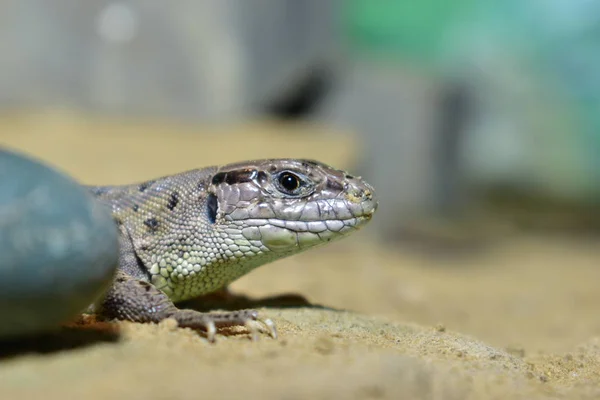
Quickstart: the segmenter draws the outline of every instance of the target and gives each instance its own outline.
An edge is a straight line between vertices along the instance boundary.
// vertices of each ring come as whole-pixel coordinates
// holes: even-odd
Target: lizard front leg
[[[204,313],[194,310],[177,308],[166,294],[147,282],[135,278],[123,271],[118,271],[113,286],[108,290],[97,312],[102,318],[124,320],[142,323],[157,323],[168,318],[174,319],[180,327],[186,327],[206,331],[209,341],[214,342],[217,328],[236,326],[245,326],[251,330],[255,340],[257,333],[252,324],[253,321],[262,322],[267,328],[271,336],[276,337],[275,325],[269,320],[262,320],[258,318],[258,312],[254,310],[244,310],[220,313]]]
[[[167,295],[146,280],[145,267],[137,256],[132,242],[125,227],[119,223],[120,234],[119,239],[119,267],[112,285],[99,304],[90,310],[94,312],[101,318],[123,320],[142,323],[157,323],[168,318],[176,320],[179,326],[206,331],[209,341],[214,342],[217,329],[222,327],[245,326],[252,332],[253,340],[257,337],[256,327],[251,323],[255,321],[262,323],[266,327],[272,337],[277,338],[275,326],[271,320],[258,318],[258,312],[254,310],[244,310],[220,313],[205,313],[194,310],[177,308]]]

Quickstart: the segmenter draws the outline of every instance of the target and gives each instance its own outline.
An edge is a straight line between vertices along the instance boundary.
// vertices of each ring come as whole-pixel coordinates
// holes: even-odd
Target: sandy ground
[[[481,251],[456,255],[435,255],[402,246],[392,249],[378,245],[369,227],[350,239],[257,269],[231,286],[234,293],[248,297],[236,303],[217,304],[218,308],[254,307],[276,322],[281,337],[276,341],[264,336],[252,343],[244,330],[227,331],[213,345],[192,330],[175,328],[169,321],[159,325],[101,324],[88,320],[59,334],[0,345],[0,399],[126,398],[131,399],[259,398],[264,399],[401,399],[600,399],[600,264],[600,246],[592,240],[506,235]],[[340,146],[343,136],[313,127],[284,127],[274,124],[212,128],[146,123],[90,120],[72,115],[54,114],[4,116],[0,121],[2,143],[34,154],[64,169],[85,182],[125,182],[210,164],[263,156],[307,156],[343,166],[350,166],[359,148],[356,144]]]

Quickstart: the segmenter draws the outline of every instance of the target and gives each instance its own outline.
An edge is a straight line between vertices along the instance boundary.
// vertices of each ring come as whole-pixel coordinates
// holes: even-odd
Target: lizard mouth
[[[243,222],[253,229],[249,230],[252,237],[246,235],[244,229],[242,233],[248,240],[257,239],[269,250],[275,252],[285,252],[300,248],[304,249],[339,239],[359,229],[372,218],[373,212],[362,215],[345,219],[310,221],[306,222],[302,221],[294,221],[274,219],[248,219]]]
[[[270,219],[248,219],[244,221],[248,226],[265,227],[270,226],[284,229],[295,232],[308,232],[317,234],[326,232],[337,233],[342,233],[347,230],[360,227],[372,218],[373,213],[369,213],[364,215],[342,219],[337,219],[313,221],[300,221],[292,220]]]

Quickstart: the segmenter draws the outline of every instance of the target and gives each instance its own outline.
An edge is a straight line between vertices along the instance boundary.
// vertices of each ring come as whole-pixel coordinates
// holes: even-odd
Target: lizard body
[[[109,206],[120,230],[120,258],[116,281],[95,310],[106,317],[141,322],[157,322],[165,318],[174,318],[180,326],[205,329],[211,338],[219,326],[247,325],[248,321],[259,319],[255,310],[247,310],[216,314],[178,309],[173,303],[215,292],[258,266],[343,237],[359,228],[370,220],[377,207],[377,201],[372,187],[361,179],[315,161],[288,159],[270,159],[231,164],[221,167],[207,167],[132,185],[89,187],[90,192],[102,203]]]

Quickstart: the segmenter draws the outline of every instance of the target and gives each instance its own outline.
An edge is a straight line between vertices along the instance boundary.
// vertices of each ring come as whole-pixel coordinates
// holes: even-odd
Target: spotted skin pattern
[[[219,326],[248,325],[249,321],[260,320],[256,311],[248,310],[219,314],[209,314],[175,308],[174,303],[218,291],[258,266],[343,237],[357,230],[370,220],[378,205],[373,188],[360,178],[312,160],[270,159],[243,162],[224,166],[203,168],[132,185],[88,187],[98,200],[110,208],[121,233],[121,253],[118,277],[103,302],[92,309],[106,317],[143,322],[157,322],[165,318],[175,318],[181,326],[203,329],[213,336]],[[274,324],[266,319],[267,326],[274,335]]]

